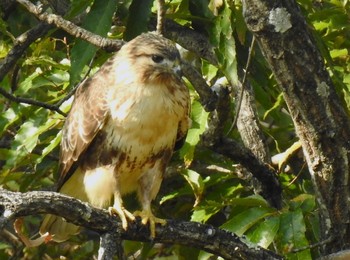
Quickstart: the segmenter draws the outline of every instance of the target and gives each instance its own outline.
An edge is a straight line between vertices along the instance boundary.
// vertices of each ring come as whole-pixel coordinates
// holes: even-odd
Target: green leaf
[[[283,95],[281,92],[278,96],[276,101],[271,108],[266,111],[263,117],[263,120],[266,120],[267,116],[273,111],[277,109],[278,109],[284,105],[284,100]]]
[[[299,208],[305,213],[309,213],[315,210],[316,205],[315,196],[310,194],[301,194],[299,195],[290,201],[292,210],[293,209],[297,209]]]
[[[208,219],[220,211],[223,206],[221,203],[219,203],[212,201],[206,201],[206,202],[196,207],[195,208],[191,217],[191,221],[200,222],[204,222],[208,221]]]
[[[271,214],[271,210],[267,208],[259,207],[255,207],[246,210],[234,216],[221,226],[221,228],[225,229],[238,235],[238,236],[242,236],[246,231],[258,222],[260,221]]]
[[[191,129],[188,132],[184,146],[182,147],[180,151],[180,156],[185,159],[184,160],[186,165],[190,165],[194,157],[195,146],[197,145],[200,139],[200,135],[204,132],[207,121],[208,115],[209,113],[204,110],[204,109],[199,102],[200,101],[194,100],[192,103],[192,109],[191,113],[192,125]]]
[[[342,57],[342,56],[346,57],[348,54],[348,50],[346,49],[333,49],[335,50],[331,50],[330,53],[331,57],[334,58]]]
[[[214,22],[214,26],[211,32],[211,39],[214,45],[218,47],[216,51],[217,57],[225,75],[231,84],[238,84],[237,64],[235,38],[234,40],[233,33],[232,22],[234,19],[232,16],[232,12],[228,4],[225,1],[224,7],[218,16],[215,17]]]
[[[148,23],[151,12],[151,8],[153,3],[153,0],[133,0],[129,8],[129,15],[127,23],[125,32],[124,33],[124,38],[128,41],[132,39],[143,32],[146,32],[148,29]]]
[[[229,200],[230,204],[235,205],[240,205],[250,207],[257,207],[261,206],[262,207],[269,208],[269,206],[265,199],[258,195],[253,195],[243,198],[234,198]]]
[[[37,133],[38,131],[38,126],[32,121],[28,121],[24,123],[23,123],[16,135],[15,140],[21,145],[17,146],[16,150],[19,151],[24,148],[27,152],[31,152],[33,150],[37,143],[38,137]]]
[[[267,218],[266,219],[266,220],[256,227],[253,231],[246,234],[247,238],[249,238],[250,242],[252,242],[264,248],[268,248],[270,245],[274,240],[280,225],[280,220],[279,216],[272,216]]]
[[[192,170],[188,169],[185,169],[182,173],[184,177],[191,187],[193,191],[196,198],[196,200],[194,206],[198,205],[202,197],[204,189],[204,185],[202,177],[196,172]]]
[[[41,69],[36,69],[32,74],[26,77],[26,79],[21,82],[18,89],[15,91],[16,95],[22,95],[28,92],[31,88],[35,87],[35,85],[33,83],[34,79],[35,79],[41,75],[42,73]]]
[[[52,150],[59,146],[61,139],[61,132],[53,138],[49,144],[49,145],[44,148],[40,156],[36,161],[36,163],[40,163],[48,154],[52,152]]]
[[[306,229],[303,215],[301,209],[295,210],[297,211],[283,213],[280,218],[280,226],[277,237],[275,241],[277,241],[277,246],[282,253],[287,256],[287,259],[298,260],[307,260],[312,259],[311,254],[309,249],[296,253],[290,253],[291,249],[296,249],[310,245],[305,235]]]
[[[106,36],[111,26],[112,22],[112,17],[116,7],[116,0],[95,0],[93,6],[92,4],[91,10],[86,17],[83,23],[83,28],[101,36]],[[76,83],[79,79],[82,71],[84,67],[88,64],[93,57],[97,49],[98,48],[82,40],[78,39],[71,52],[70,84],[72,85]]]
[[[19,115],[13,108],[8,108],[5,112],[1,113],[0,114],[0,138],[2,135],[9,126],[14,123],[18,120],[20,116]]]

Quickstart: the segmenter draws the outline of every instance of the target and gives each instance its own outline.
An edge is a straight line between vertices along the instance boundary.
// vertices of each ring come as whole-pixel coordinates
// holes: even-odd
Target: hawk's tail
[[[67,222],[64,218],[57,216],[49,214],[45,216],[45,217],[40,228],[39,232],[41,236],[46,236],[44,235],[49,234],[52,241],[58,242],[62,242],[70,238],[70,236],[77,234],[79,231],[80,227],[73,224]]]
[[[44,219],[41,225],[39,232],[42,237],[47,237],[46,241],[62,242],[69,239],[73,235],[79,233],[80,227],[73,224],[69,223],[63,218],[55,215],[47,214]],[[83,183],[84,175],[78,168],[74,173],[63,185],[59,191],[61,193],[78,199],[82,201],[88,201],[87,195],[85,191]]]

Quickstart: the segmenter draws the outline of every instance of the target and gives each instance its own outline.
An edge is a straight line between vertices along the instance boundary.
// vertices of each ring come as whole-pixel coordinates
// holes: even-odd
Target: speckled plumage
[[[60,166],[59,192],[69,195],[88,202],[97,207],[108,207],[115,201],[109,212],[118,214],[122,219],[124,228],[128,227],[125,219],[134,217],[122,206],[122,195],[136,191],[143,211],[138,213],[143,219],[144,223],[150,222],[152,236],[154,236],[154,225],[160,221],[151,214],[150,203],[157,195],[166,166],[171,157],[176,142],[184,138],[190,125],[189,112],[190,100],[188,90],[176,73],[179,68],[179,53],[173,44],[168,40],[154,33],[146,33],[137,37],[122,47],[120,51],[106,62],[92,78],[86,80],[77,91],[73,105],[64,125],[61,145]],[[49,232],[53,240],[60,242],[66,240],[69,236],[78,232],[78,227],[68,223],[56,216],[48,215],[44,220],[40,230],[41,234]]]

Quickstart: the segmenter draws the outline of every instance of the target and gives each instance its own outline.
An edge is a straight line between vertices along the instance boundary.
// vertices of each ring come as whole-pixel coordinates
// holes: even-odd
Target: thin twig
[[[36,106],[48,109],[54,111],[64,116],[68,115],[67,114],[63,112],[60,108],[55,105],[51,105],[46,103],[31,99],[21,97],[17,97],[5,91],[4,89],[0,88],[0,94],[4,96],[6,98],[14,102],[18,103],[22,103]]]
[[[303,172],[304,168],[306,167],[306,163],[304,162],[300,170],[295,177],[291,180],[287,186],[288,187],[292,185],[300,176]]]
[[[100,48],[104,49],[108,51],[115,51],[120,49],[124,45],[124,41],[120,40],[113,40],[106,38],[102,37],[84,29],[65,19],[60,16],[55,14],[51,14],[47,13],[42,10],[41,6],[37,6],[33,4],[27,0],[15,0],[19,3],[25,7],[28,11],[36,16],[40,20],[45,22],[49,24],[53,24],[62,29],[71,35],[81,39],[85,40],[94,45]]]
[[[235,110],[235,117],[233,122],[231,126],[226,135],[229,135],[237,123],[240,111],[244,93],[246,82],[248,72],[249,74],[249,69],[252,57],[253,50],[255,45],[255,36],[253,36],[252,41],[250,46],[249,51],[247,62],[245,67],[245,71],[241,85],[241,90],[238,97],[238,103]]]
[[[316,243],[306,246],[294,249],[289,252],[293,253],[297,253],[301,252],[305,250],[312,249],[318,247],[320,247],[333,241],[334,239],[334,237],[330,237],[326,239],[317,243]]]
[[[164,30],[165,11],[165,1],[163,0],[158,0],[157,3],[158,3],[157,18],[157,22],[156,31],[160,34],[162,35]]]

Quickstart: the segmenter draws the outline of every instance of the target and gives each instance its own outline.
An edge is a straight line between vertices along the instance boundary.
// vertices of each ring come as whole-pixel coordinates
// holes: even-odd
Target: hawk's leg
[[[128,225],[127,218],[131,220],[131,221],[135,220],[135,218],[133,214],[126,210],[123,206],[122,200],[121,196],[119,192],[115,192],[114,195],[114,203],[113,207],[109,207],[108,210],[111,215],[113,215],[115,214],[119,216],[121,220],[123,229],[126,230]]]
[[[139,181],[138,197],[143,210],[134,212],[134,216],[138,216],[141,217],[142,222],[145,226],[149,222],[151,237],[154,238],[155,236],[155,225],[158,223],[163,225],[166,224],[166,220],[155,217],[152,212],[151,207],[151,202],[156,196],[159,190],[162,179],[162,172],[156,167],[148,171],[143,175]]]

